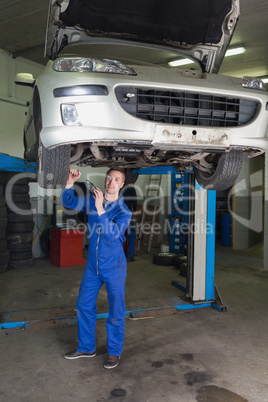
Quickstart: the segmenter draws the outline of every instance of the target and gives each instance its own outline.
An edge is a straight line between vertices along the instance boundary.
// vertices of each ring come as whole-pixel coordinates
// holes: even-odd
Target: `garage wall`
[[[27,102],[31,97],[32,89],[15,85],[14,80],[16,73],[21,72],[25,72],[32,73],[35,77],[39,74],[42,68],[39,64],[34,63],[21,58],[14,59],[6,52],[0,49],[0,119],[1,123],[0,128],[0,137],[1,147],[0,152],[9,154],[18,157],[23,157],[23,129],[25,118],[26,106]]]
[[[260,156],[250,159],[248,158],[248,154],[244,153],[242,169],[233,189],[233,224],[234,228],[233,233],[233,245],[234,249],[247,249],[257,244],[263,240],[264,225],[264,156]]]

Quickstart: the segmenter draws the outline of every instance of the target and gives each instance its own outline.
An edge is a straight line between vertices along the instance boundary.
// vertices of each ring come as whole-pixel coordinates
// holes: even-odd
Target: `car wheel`
[[[232,151],[221,154],[208,155],[205,160],[207,164],[211,165],[213,167],[214,171],[211,173],[204,172],[196,167],[194,167],[195,176],[200,186],[208,190],[225,190],[231,187],[235,182],[240,172],[242,166],[243,152],[238,150],[230,150]]]
[[[134,184],[137,180],[139,176],[139,174],[137,173],[133,173],[131,168],[126,168],[125,171],[125,184]]]
[[[42,127],[42,117],[40,99],[37,88],[34,93],[34,124],[36,135],[36,141],[35,146],[37,178],[39,186],[43,188],[50,188],[54,189],[58,187],[63,187],[66,183],[69,172],[70,160],[70,145],[66,145],[58,146],[52,149],[45,148],[40,138],[40,134]]]
[[[64,186],[67,180],[69,172],[70,162],[70,146],[66,145],[58,146],[52,149],[48,149],[44,147],[41,141],[38,148],[37,167],[37,173],[38,183],[40,187],[45,188],[49,188],[53,189]]]

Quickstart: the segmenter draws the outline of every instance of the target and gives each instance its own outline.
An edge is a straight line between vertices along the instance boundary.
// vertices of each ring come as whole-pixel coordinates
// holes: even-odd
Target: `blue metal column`
[[[185,235],[184,233],[188,223],[188,173],[180,172],[171,173],[171,188],[170,203],[171,207],[170,216],[170,252],[183,254],[185,249]]]
[[[214,294],[215,266],[215,236],[216,214],[216,191],[209,190],[207,196],[207,233],[206,262],[206,300],[214,300],[215,296]]]

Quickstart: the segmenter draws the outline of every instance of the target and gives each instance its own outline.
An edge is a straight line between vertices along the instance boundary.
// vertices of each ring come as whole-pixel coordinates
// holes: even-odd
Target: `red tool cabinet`
[[[51,229],[50,234],[50,245],[50,260],[51,264],[60,267],[65,267],[86,264],[86,260],[83,257],[83,232],[76,229],[70,229],[66,230],[60,229]]]

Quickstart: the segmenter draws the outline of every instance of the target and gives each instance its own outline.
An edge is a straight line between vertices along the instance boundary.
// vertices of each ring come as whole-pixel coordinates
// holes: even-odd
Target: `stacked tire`
[[[0,174],[0,273],[4,273],[7,269],[9,261],[9,251],[7,247],[6,235],[7,219],[7,210],[5,204],[4,188],[5,184],[5,174],[1,173]]]
[[[180,273],[180,275],[186,277],[187,275],[188,266],[187,261],[187,256],[185,255],[178,255],[175,259],[175,264],[174,264],[177,269],[179,269]]]
[[[33,263],[32,249],[33,233],[34,225],[29,193],[29,185],[27,179],[21,179],[17,180],[11,186],[12,177],[9,177],[9,181],[7,183],[5,191],[5,195],[7,211],[7,222],[6,233],[7,247],[9,251],[9,268],[21,268],[29,266]]]
[[[180,275],[185,277],[187,276],[188,266],[187,261],[187,257],[186,255],[167,252],[160,252],[162,253],[157,253],[153,255],[153,263],[157,265],[174,266],[180,271]]]
[[[167,252],[161,252],[153,255],[153,263],[157,265],[173,266],[175,261],[176,255],[175,253]]]

